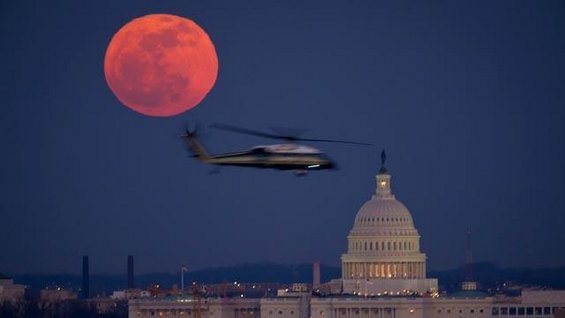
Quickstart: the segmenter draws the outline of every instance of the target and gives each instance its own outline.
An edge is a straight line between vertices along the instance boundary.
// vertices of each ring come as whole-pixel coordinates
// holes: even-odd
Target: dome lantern
[[[379,173],[376,177],[377,182],[376,191],[376,196],[380,198],[384,198],[395,199],[391,192],[391,187],[390,182],[391,176],[388,172],[385,166],[386,156],[384,148],[381,153],[381,167]]]

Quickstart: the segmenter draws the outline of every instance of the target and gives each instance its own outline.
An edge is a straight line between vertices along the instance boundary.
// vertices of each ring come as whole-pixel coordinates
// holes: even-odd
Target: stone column
[[[419,277],[418,277],[419,279],[423,278],[423,264],[421,261],[419,264]]]
[[[423,274],[422,278],[426,278],[427,274],[426,273],[426,262],[423,262],[422,264],[423,270]]]
[[[425,277],[425,273],[424,270],[425,266],[424,262],[421,262],[421,273],[420,277],[421,279]]]

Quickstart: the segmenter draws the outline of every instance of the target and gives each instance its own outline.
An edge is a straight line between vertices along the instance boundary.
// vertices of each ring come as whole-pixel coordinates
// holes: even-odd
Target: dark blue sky
[[[394,193],[412,211],[431,270],[458,266],[465,261],[465,231],[472,226],[475,260],[495,261],[504,266],[565,266],[565,194],[565,3],[561,1],[133,1],[3,1],[0,8],[2,114],[0,118],[0,193],[0,272],[11,274],[29,272],[79,272],[83,253],[91,256],[91,272],[125,272],[127,254],[135,255],[137,272],[174,271],[184,262],[192,269],[257,261],[292,263],[315,261],[337,266],[357,210],[373,193],[380,149],[387,148]],[[108,88],[103,75],[103,54],[113,34],[131,19],[151,13],[170,13],[193,19],[207,31],[216,46],[220,67],[215,88],[196,109],[172,118],[148,118],[123,107]],[[315,172],[301,179],[288,172],[226,168],[219,174],[210,175],[210,167],[190,159],[178,135],[187,121],[194,119],[207,123],[220,122],[258,129],[283,126],[309,129],[304,137],[345,139],[373,142],[377,148],[332,144],[316,144],[341,165],[339,172]],[[202,141],[214,153],[243,149],[271,141],[206,129]]]

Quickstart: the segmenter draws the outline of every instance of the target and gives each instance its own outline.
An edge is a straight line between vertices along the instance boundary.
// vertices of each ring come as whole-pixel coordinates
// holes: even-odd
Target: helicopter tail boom
[[[201,161],[202,161],[206,162],[210,160],[211,156],[209,155],[207,151],[198,140],[196,136],[196,131],[189,131],[187,127],[184,135],[181,136],[186,139],[188,148],[193,154],[194,157]]]

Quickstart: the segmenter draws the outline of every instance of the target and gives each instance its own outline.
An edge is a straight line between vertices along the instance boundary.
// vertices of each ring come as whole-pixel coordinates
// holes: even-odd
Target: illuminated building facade
[[[382,165],[376,179],[377,183],[376,190],[371,199],[362,206],[355,217],[354,224],[347,238],[348,242],[348,252],[342,255],[342,287],[344,293],[359,293],[372,295],[387,294],[433,293],[437,291],[437,279],[426,279],[426,255],[420,251],[420,235],[415,227],[411,214],[404,204],[396,199],[391,190],[391,176],[385,167],[385,154],[383,150],[382,157]]]

